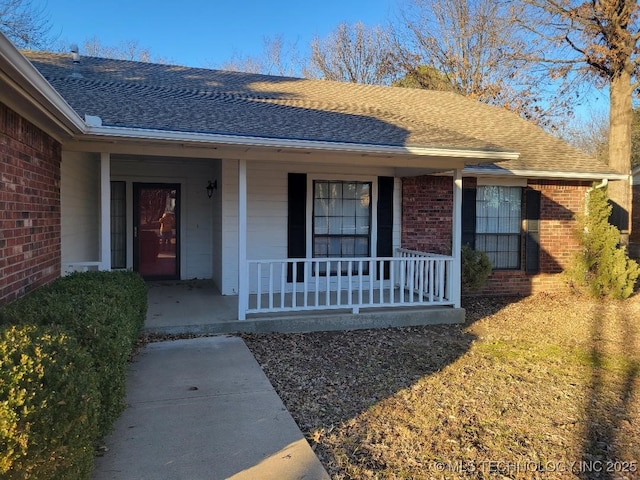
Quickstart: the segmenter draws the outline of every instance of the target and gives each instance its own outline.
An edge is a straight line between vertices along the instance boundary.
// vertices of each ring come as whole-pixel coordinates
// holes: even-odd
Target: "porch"
[[[362,308],[358,314],[353,314],[350,308],[338,309],[327,311],[279,312],[256,314],[250,314],[246,320],[238,320],[238,296],[222,296],[211,280],[190,280],[186,281],[149,282],[149,306],[144,331],[148,333],[169,334],[214,334],[237,333],[300,332],[395,327],[453,323],[464,323],[464,309],[440,305],[404,307]]]
[[[406,170],[375,165],[360,166],[324,164],[288,163],[282,168],[274,168],[275,161],[179,159],[171,157],[159,158],[105,154],[100,155],[100,214],[99,239],[100,255],[86,255],[69,243],[63,259],[63,272],[89,268],[104,269],[127,268],[156,279],[160,278],[141,267],[163,260],[156,249],[140,239],[143,231],[153,232],[152,242],[159,242],[157,220],[167,208],[176,216],[172,242],[174,259],[172,274],[162,276],[177,288],[150,298],[150,310],[146,330],[164,333],[208,333],[330,330],[463,322],[465,313],[460,308],[460,267],[462,175],[459,167],[442,177],[443,217],[430,233],[439,240],[422,245],[403,241],[401,174],[431,173],[432,168]],[[189,288],[187,279],[212,279],[208,290],[202,286]],[[137,197],[144,188],[162,191],[143,202]],[[214,178],[218,189],[204,190],[202,178]],[[405,244],[429,251],[421,252],[399,248]]]

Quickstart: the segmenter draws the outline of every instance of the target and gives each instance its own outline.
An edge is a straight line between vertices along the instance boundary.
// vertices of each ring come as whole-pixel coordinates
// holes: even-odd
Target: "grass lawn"
[[[467,325],[295,334],[243,335],[247,343],[333,479],[528,478],[640,478],[640,294],[623,302],[607,302],[560,295],[536,295],[525,298],[467,298],[463,306],[467,309]]]

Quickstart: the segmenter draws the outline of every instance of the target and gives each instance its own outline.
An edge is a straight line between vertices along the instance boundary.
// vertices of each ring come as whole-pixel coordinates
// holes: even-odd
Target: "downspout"
[[[597,189],[602,188],[608,185],[608,178],[607,180],[606,178],[602,180],[601,183],[595,186],[588,189],[587,192],[589,192],[595,189]]]

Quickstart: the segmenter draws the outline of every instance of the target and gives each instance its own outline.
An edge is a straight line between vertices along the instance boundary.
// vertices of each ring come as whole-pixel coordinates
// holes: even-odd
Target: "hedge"
[[[139,275],[132,272],[84,272],[61,278],[0,310],[0,324],[17,326],[28,329],[57,328],[66,335],[71,349],[80,348],[91,360],[69,378],[91,377],[97,388],[97,395],[92,397],[92,407],[95,411],[96,430],[92,440],[86,448],[92,449],[93,441],[109,433],[125,405],[126,372],[128,361],[145,318],[147,305],[146,285]],[[78,400],[71,399],[66,403],[57,404],[54,414],[56,428],[62,428],[70,414],[66,407]],[[15,417],[5,417],[4,410],[0,419],[3,432],[16,428],[15,420],[23,416],[23,410],[15,410]],[[57,436],[56,429],[36,434]],[[66,442],[58,438],[50,438],[52,448],[59,442]],[[7,384],[7,391],[18,387]],[[48,386],[46,370],[43,384]],[[87,419],[95,414],[86,412]],[[2,381],[11,383],[11,377]],[[85,478],[81,475],[68,478]],[[77,448],[66,443],[70,449]],[[41,425],[38,420],[32,425]],[[60,473],[57,478],[66,478]],[[64,461],[60,465],[64,472]],[[40,368],[35,363],[32,368]],[[2,395],[0,402],[5,401]]]
[[[91,472],[93,464],[93,442],[97,435],[97,406],[100,401],[95,375],[87,374],[93,367],[90,356],[71,335],[56,327],[22,326],[4,326],[0,332],[0,476],[4,479],[70,479],[87,478]]]

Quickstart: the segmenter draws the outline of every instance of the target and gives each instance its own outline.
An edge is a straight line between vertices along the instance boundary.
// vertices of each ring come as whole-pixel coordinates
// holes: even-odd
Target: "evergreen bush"
[[[97,425],[100,397],[91,357],[73,336],[60,327],[48,327],[29,325],[4,325],[0,330],[0,479],[88,479],[92,470],[94,453],[93,444],[98,432]]]
[[[465,244],[462,248],[461,262],[462,266],[461,278],[463,290],[478,290],[484,286],[492,270],[491,262],[485,252],[475,250]]]
[[[126,369],[139,332],[144,322],[147,302],[146,285],[139,275],[132,272],[83,272],[61,278],[4,308],[0,315],[0,322],[24,325],[58,325],[67,329],[92,357],[100,395],[100,402],[98,406],[98,435],[103,436],[110,432],[115,421],[125,407]]]
[[[580,250],[575,257],[571,267],[566,270],[569,284],[578,291],[587,293],[596,298],[606,297],[616,299],[623,299],[629,297],[633,292],[636,281],[640,275],[640,268],[637,263],[629,258],[625,247],[620,244],[620,231],[608,222],[612,208],[608,201],[606,188],[593,188],[589,192],[585,202],[585,213],[578,216],[576,235],[581,246]]]

